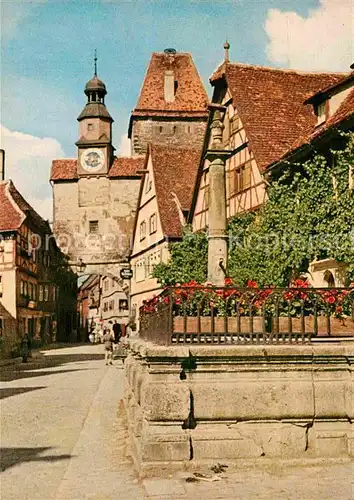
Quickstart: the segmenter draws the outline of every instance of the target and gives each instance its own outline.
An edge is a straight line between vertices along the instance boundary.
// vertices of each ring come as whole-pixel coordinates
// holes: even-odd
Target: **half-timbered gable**
[[[264,174],[268,166],[285,154],[302,134],[315,124],[317,120],[312,105],[304,103],[306,99],[325,86],[334,84],[343,78],[343,74],[306,73],[224,62],[210,78],[214,91],[210,112],[212,116],[216,107],[223,115],[223,148],[232,152],[226,162],[226,180],[227,218],[232,217],[242,212],[255,210],[263,204],[266,194],[266,183]],[[199,171],[190,216],[194,231],[203,229],[208,223],[208,160],[202,160]],[[211,119],[209,119],[204,146],[204,151],[210,147],[209,141]]]

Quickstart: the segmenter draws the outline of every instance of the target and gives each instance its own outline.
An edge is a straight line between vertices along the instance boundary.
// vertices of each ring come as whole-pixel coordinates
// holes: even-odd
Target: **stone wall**
[[[132,156],[144,154],[147,150],[147,146],[149,142],[154,142],[161,145],[167,145],[169,144],[180,147],[201,147],[203,142],[206,126],[206,118],[185,120],[167,119],[136,119],[133,121],[131,138],[132,150]]]
[[[110,179],[106,177],[87,177],[75,182],[55,183],[53,187],[54,201],[54,232],[58,242],[63,250],[67,253],[72,260],[76,260],[80,258],[85,262],[114,260],[126,257],[129,253],[140,182],[140,179]],[[90,221],[98,221],[98,234],[90,234]],[[90,272],[100,271],[90,267]]]
[[[151,467],[185,467],[197,462],[232,460],[297,459],[325,457],[346,457],[354,455],[352,423],[354,417],[353,392],[353,374],[354,344],[349,342],[334,344],[251,346],[221,346],[161,347],[135,340],[131,342],[132,351],[125,363],[126,376],[125,407],[128,423],[131,453],[137,467],[142,473]]]

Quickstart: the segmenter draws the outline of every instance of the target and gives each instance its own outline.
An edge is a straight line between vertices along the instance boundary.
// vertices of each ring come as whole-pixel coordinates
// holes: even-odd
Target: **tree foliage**
[[[268,285],[287,286],[290,280],[307,271],[310,261],[331,258],[348,265],[348,278],[354,279],[354,259],[354,133],[343,136],[339,149],[332,150],[325,156],[317,154],[302,164],[289,163],[283,168],[281,176],[272,182],[267,191],[268,200],[256,214],[246,213],[233,218],[229,224],[229,256],[228,273],[238,285],[242,285],[249,280],[256,280],[259,285]],[[156,267],[154,274],[161,283],[167,285],[195,280],[201,283],[207,279],[207,233],[192,234],[189,227],[180,243],[174,244],[171,248],[171,259],[168,264],[161,264]]]
[[[208,250],[207,235],[205,231],[198,233],[193,233],[190,226],[185,226],[182,242],[171,244],[170,249],[170,259],[168,263],[160,263],[154,267],[153,276],[163,285],[173,285],[177,283],[184,283],[191,280],[195,280],[199,283],[205,282],[207,277],[207,256]]]

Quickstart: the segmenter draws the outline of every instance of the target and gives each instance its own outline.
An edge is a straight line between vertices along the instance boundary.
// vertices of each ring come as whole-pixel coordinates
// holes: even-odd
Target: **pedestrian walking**
[[[103,336],[103,340],[105,353],[105,362],[107,366],[109,362],[112,366],[113,350],[113,346],[114,336],[112,332],[108,329],[106,329]]]
[[[114,324],[113,325],[114,341],[116,344],[119,343],[120,339],[122,335],[122,328],[120,324],[115,320]]]
[[[26,333],[22,339],[21,344],[21,348],[22,362],[25,363],[27,362],[28,357],[30,357],[32,356],[31,351],[31,341],[29,335]]]

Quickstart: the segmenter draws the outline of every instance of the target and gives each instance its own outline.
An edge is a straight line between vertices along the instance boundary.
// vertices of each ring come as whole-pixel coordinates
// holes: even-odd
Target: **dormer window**
[[[326,109],[327,101],[323,101],[317,105],[316,113],[317,115],[317,125],[319,125],[323,124],[326,120]]]

